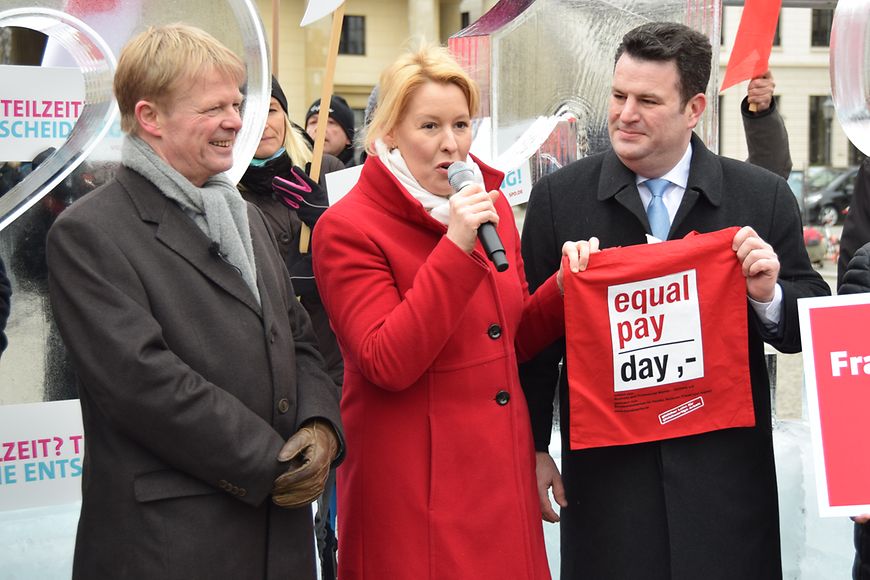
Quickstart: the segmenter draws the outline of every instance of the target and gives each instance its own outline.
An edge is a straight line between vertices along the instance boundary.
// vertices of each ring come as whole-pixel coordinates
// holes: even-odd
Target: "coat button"
[[[487,331],[488,335],[491,339],[495,340],[500,338],[502,334],[502,329],[499,324],[494,323],[489,326]]]
[[[240,497],[244,497],[246,494],[246,489],[244,488],[239,488],[238,492],[238,496]]]
[[[289,235],[286,233],[282,232],[278,237],[279,242],[283,244],[289,244],[291,240]]]
[[[277,407],[280,413],[285,413],[289,410],[290,406],[288,399],[284,398],[283,398],[278,401]]]
[[[495,397],[495,401],[502,406],[507,405],[510,399],[510,393],[504,390],[499,390]]]
[[[225,480],[220,480],[219,483],[219,487],[226,490],[228,485],[229,485],[227,481]]]

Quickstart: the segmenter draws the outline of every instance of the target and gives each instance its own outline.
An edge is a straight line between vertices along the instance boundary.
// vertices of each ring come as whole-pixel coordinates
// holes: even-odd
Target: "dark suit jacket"
[[[311,509],[283,510],[272,504],[270,494],[274,478],[288,467],[275,459],[283,443],[309,418],[324,417],[341,434],[336,387],[324,372],[308,318],[296,299],[276,244],[259,210],[248,205],[261,306],[236,270],[210,251],[211,242],[178,206],[137,173],[122,167],[113,181],[75,203],[59,217],[48,235],[47,252],[51,301],[59,328],[78,372],[86,445],[82,485],[83,499],[74,560],[74,578],[190,579],[195,578],[315,578]]]
[[[749,225],[776,250],[781,264],[780,281],[783,291],[782,318],[777,334],[767,335],[754,313],[749,313],[749,345],[734,345],[748,350],[757,427],[722,431],[653,443],[572,452],[565,449],[569,440],[567,372],[559,373],[558,364],[564,355],[564,341],[551,347],[520,370],[529,405],[537,450],[546,451],[549,442],[555,384],[560,384],[563,476],[570,506],[562,511],[562,578],[655,579],[776,578],[781,575],[776,486],[771,431],[769,386],[763,353],[763,339],[785,352],[800,351],[796,298],[830,293],[827,285],[813,269],[804,250],[798,206],[784,179],[765,170],[713,154],[693,135],[693,154],[687,188],[668,237],[681,238],[691,231],[708,232],[735,225]],[[603,248],[644,243],[650,229],[632,172],[610,151],[578,161],[536,182],[524,223],[523,252],[529,284],[535,288],[558,269],[562,242],[598,236]]]

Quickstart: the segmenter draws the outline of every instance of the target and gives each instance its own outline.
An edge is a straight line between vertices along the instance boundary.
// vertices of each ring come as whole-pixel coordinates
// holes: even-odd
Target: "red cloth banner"
[[[748,363],[746,282],[731,244],[738,227],[661,243],[607,249],[592,256],[586,271],[565,277],[565,307],[570,414],[570,446],[571,450],[654,441],[734,427],[749,427],[755,424]]]
[[[734,44],[730,54],[720,92],[735,84],[761,75],[769,69],[769,59],[781,7],[781,0],[746,0]]]
[[[870,293],[798,300],[808,403],[820,516],[836,517],[870,513],[870,464],[865,459],[868,450],[866,433],[867,411],[870,406],[870,346],[867,339],[867,330],[870,326]]]

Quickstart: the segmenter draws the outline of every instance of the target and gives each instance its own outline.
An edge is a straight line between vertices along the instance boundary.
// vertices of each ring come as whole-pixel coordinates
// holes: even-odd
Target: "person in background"
[[[325,372],[308,315],[298,301],[265,217],[256,207],[245,202],[223,172],[231,168],[234,142],[240,129],[245,69],[240,58],[204,31],[181,24],[150,28],[133,38],[121,52],[113,83],[125,135],[115,179],[74,203],[58,217],[48,234],[47,257],[51,305],[78,377],[86,446],[82,480],[82,502],[73,563],[73,578],[315,578],[316,566],[310,503],[322,493],[330,466],[341,459],[343,444],[336,387]]]
[[[10,314],[12,293],[11,284],[6,274],[5,266],[1,258],[0,261],[0,356],[8,345],[8,340],[5,334],[6,325]]]
[[[756,427],[724,430],[654,442],[571,451],[568,385],[564,342],[557,342],[520,369],[529,405],[537,454],[538,489],[543,520],[561,522],[561,579],[607,578],[612,580],[769,579],[781,577],[777,495],[770,414],[770,397],[763,342],[789,353],[801,350],[796,303],[799,297],[829,295],[829,288],[809,262],[803,243],[798,206],[784,179],[758,167],[712,154],[693,131],[706,106],[706,91],[711,69],[712,48],[706,36],[679,23],[650,22],[627,32],[617,50],[607,117],[612,150],[582,159],[538,180],[533,189],[524,224],[523,251],[530,287],[539,288],[561,265],[551,251],[565,240],[590,239],[581,249],[580,266],[585,267],[593,240],[605,248],[645,243],[652,230],[646,211],[654,196],[645,181],[655,178],[667,179],[660,205],[668,222],[660,239],[679,239],[694,231],[704,233],[742,225],[731,245],[746,277],[748,344],[733,347],[747,349]],[[557,384],[560,400],[562,440],[562,475],[548,452]],[[547,495],[550,487],[562,509],[557,516]]]
[[[480,102],[477,86],[444,48],[426,47],[402,56],[381,74],[378,106],[365,138],[368,156],[356,187],[323,214],[314,233],[314,266],[320,292],[346,361],[341,413],[351,445],[338,477],[339,578],[343,580],[413,580],[444,578],[482,578],[543,579],[549,576],[534,480],[534,457],[526,405],[517,377],[517,363],[564,334],[561,274],[550,277],[532,297],[527,291],[512,210],[497,190],[504,176],[470,155],[472,118]],[[495,223],[509,259],[509,270],[497,273],[477,241],[477,228],[485,222]],[[448,180],[448,165],[457,161],[468,163],[476,177],[455,194]],[[563,251],[576,259],[577,248],[567,243]]]
[[[852,259],[860,248],[870,241],[870,158],[865,158],[859,168],[855,182],[855,186],[849,210],[844,223],[840,240],[838,263],[838,288],[843,284],[845,272]]]
[[[353,112],[344,98],[338,95],[332,95],[330,103],[324,148],[324,152],[328,153],[336,157],[347,167],[355,165],[354,137],[355,133]],[[315,138],[317,127],[320,117],[321,99],[317,99],[310,105],[305,118],[305,130],[311,139]]]
[[[312,229],[328,205],[325,184],[325,174],[345,168],[333,155],[323,154],[321,183],[312,183],[304,169],[311,163],[312,153],[308,141],[287,117],[287,100],[277,80],[273,77],[269,112],[263,134],[253,159],[240,181],[239,188],[244,199],[254,204],[263,212],[277,239],[281,253],[292,279],[294,290],[311,318],[322,354],[327,364],[327,369],[334,382],[340,387],[343,377],[343,368],[339,348],[320,300],[314,279],[310,250],[300,248],[302,223]]]
[[[740,106],[748,152],[747,162],[767,169],[787,180],[792,168],[788,135],[784,122],[778,110],[774,94],[775,84],[772,73],[768,70],[762,75],[751,80],[748,85],[747,95],[742,101]],[[750,105],[754,105],[755,111],[750,111]]]
[[[843,231],[843,236],[838,273],[838,287],[837,294],[853,294],[870,292],[870,221],[867,220],[868,214],[867,181],[867,159],[860,168],[852,208],[847,216]],[[854,538],[855,554],[852,573],[853,580],[870,580],[870,514],[860,514],[852,518],[854,522]],[[844,242],[848,242],[848,250],[850,257],[844,266],[843,257],[846,247]],[[864,240],[863,245],[855,249],[858,240]]]
[[[377,107],[379,88],[376,83],[369,95],[364,113],[364,122],[362,132],[366,131],[372,120],[375,111]],[[360,164],[364,164],[365,161],[368,155],[364,148],[360,153]]]
[[[320,184],[311,181],[303,168],[310,164],[312,157],[309,143],[302,130],[293,124],[287,116],[287,99],[277,79],[273,76],[269,111],[264,131],[254,157],[239,183],[239,189],[244,199],[254,204],[263,212],[277,240],[282,257],[289,271],[295,293],[311,319],[317,339],[318,348],[326,363],[327,371],[339,391],[343,380],[343,366],[340,350],[324,309],[315,283],[310,250],[310,232],[328,205],[324,176],[329,172],[343,169],[343,164],[332,155],[324,154]],[[334,492],[334,471],[332,469],[323,495],[319,498],[315,530],[321,562],[322,580],[335,579],[335,559],[336,545],[333,519],[328,514]]]

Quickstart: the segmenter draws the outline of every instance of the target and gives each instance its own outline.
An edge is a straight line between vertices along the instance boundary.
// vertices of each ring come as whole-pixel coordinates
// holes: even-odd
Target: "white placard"
[[[813,453],[819,515],[823,517],[841,517],[870,513],[870,466],[863,460],[868,450],[865,434],[867,404],[870,400],[870,350],[867,346],[867,325],[870,320],[870,292],[834,296],[802,298],[797,301],[802,347],[806,393]]]
[[[75,502],[81,499],[81,482],[84,441],[80,404],[75,400],[0,406],[0,510],[12,510]]]
[[[619,392],[665,385],[704,377],[704,366],[699,303],[695,269],[669,275],[625,284],[608,287],[608,303],[613,359],[614,391]],[[677,410],[681,413],[694,410],[687,408]]]
[[[541,116],[534,120],[531,124],[509,148],[495,159],[493,166],[504,172],[510,171],[522,166],[533,154],[537,152],[552,133],[560,119],[555,116],[545,117]]]
[[[344,3],[344,0],[309,0],[306,10],[300,25],[303,27],[317,21],[333,12]]]
[[[83,76],[78,68],[33,67],[29,66],[0,66],[0,76],[3,80],[0,90],[0,161],[30,161],[39,153],[50,147],[59,148],[66,141],[83,109],[85,96]]]
[[[500,189],[507,199],[511,206],[519,205],[528,202],[532,188],[530,163],[528,159],[515,169],[506,173]]]
[[[326,182],[327,192],[330,206],[335,203],[350,191],[356,184],[359,179],[363,165],[358,165],[341,170],[328,173],[324,175]]]

